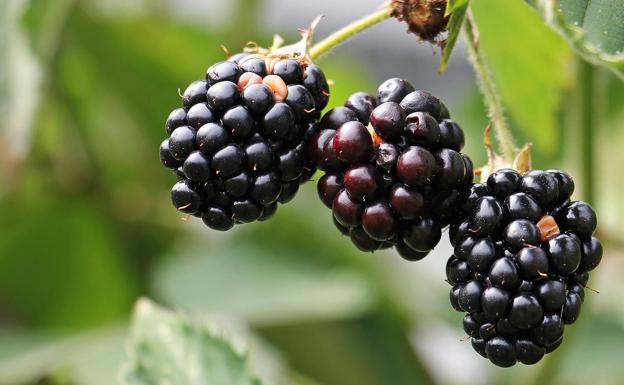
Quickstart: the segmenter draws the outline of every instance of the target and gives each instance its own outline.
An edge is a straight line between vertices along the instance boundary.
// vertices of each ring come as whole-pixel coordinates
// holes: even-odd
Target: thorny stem
[[[497,91],[489,69],[479,49],[479,35],[477,27],[469,9],[463,27],[464,36],[467,42],[469,57],[477,77],[480,88],[486,102],[496,135],[505,159],[512,164],[516,153],[512,135],[505,119],[501,99]]]
[[[365,30],[389,18],[390,16],[390,9],[388,4],[384,8],[348,25],[335,32],[312,47],[310,51],[310,57],[314,60],[349,38],[356,35]]]

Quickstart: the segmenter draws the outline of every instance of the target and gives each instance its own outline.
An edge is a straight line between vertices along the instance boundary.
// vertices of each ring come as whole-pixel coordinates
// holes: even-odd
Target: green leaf
[[[607,67],[616,73],[624,81],[624,7],[621,0],[537,0],[532,2],[546,23],[566,38],[566,39],[582,57],[593,63]]]
[[[230,342],[210,331],[206,325],[189,319],[161,308],[148,300],[145,299],[138,301],[134,315],[130,352],[131,356],[129,367],[123,375],[123,382],[128,385],[154,385],[159,384],[182,385],[260,385],[259,381],[250,371],[246,357],[234,349]]]
[[[40,384],[44,378],[55,378],[59,374],[68,379],[70,384],[91,385],[108,385],[117,384],[119,379],[119,370],[125,363],[127,355],[124,350],[128,327],[116,324],[67,336],[55,336],[14,329],[0,329],[0,384]],[[219,319],[210,323],[218,330],[227,330],[227,337],[236,342],[242,341],[252,348],[249,355],[250,364],[263,382],[273,385],[320,385],[314,381],[289,369],[279,353],[247,328],[244,324],[227,319]]]
[[[445,12],[445,16],[453,15],[451,14],[464,6],[468,5],[470,0],[448,0]]]
[[[532,9],[521,2],[513,1],[482,0],[471,2],[471,9],[480,32],[480,48],[490,66],[493,78],[496,84],[512,126],[517,130],[517,145],[526,141],[533,142],[535,151],[538,155],[553,158],[557,153],[561,144],[557,129],[559,122],[557,117],[562,101],[562,91],[572,83],[569,61],[572,56],[570,49],[563,39],[541,22],[539,17]]]
[[[457,40],[469,6],[469,0],[450,0],[447,4],[446,15],[450,15],[447,27],[448,34],[447,39],[442,51],[441,61],[439,67],[439,72],[442,73],[446,69]]]

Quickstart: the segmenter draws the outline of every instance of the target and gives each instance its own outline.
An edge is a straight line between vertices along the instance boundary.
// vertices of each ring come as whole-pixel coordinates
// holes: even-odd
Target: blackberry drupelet
[[[308,181],[316,170],[313,164],[308,160],[307,149],[309,139],[316,133],[321,110],[327,105],[329,94],[328,84],[321,69],[312,63],[306,54],[291,57],[282,51],[274,56],[269,51],[237,54],[208,68],[205,79],[193,82],[183,93],[182,107],[171,112],[165,124],[168,137],[160,146],[161,163],[176,174],[178,180],[171,192],[172,202],[178,210],[201,218],[209,228],[225,231],[237,224],[269,219],[275,212],[279,203],[286,203],[294,197],[301,183]]]
[[[325,114],[320,121],[320,131],[315,134],[310,142],[309,155],[317,167],[327,172],[318,182],[318,193],[323,203],[331,209],[336,225],[343,234],[349,235],[356,247],[364,251],[372,251],[394,246],[401,256],[408,260],[419,260],[426,256],[440,240],[442,229],[459,210],[470,191],[473,173],[472,164],[469,158],[460,152],[464,144],[464,135],[459,125],[450,119],[446,108],[441,101],[426,91],[417,90],[405,79],[394,78],[381,83],[376,97],[359,91],[350,96],[342,107],[336,107]]]
[[[454,252],[446,264],[447,281],[453,286],[450,292],[451,305],[458,311],[466,313],[463,323],[465,331],[472,339],[472,345],[477,352],[498,366],[507,367],[516,363],[535,364],[546,354],[556,350],[563,338],[564,326],[574,323],[578,317],[584,297],[584,289],[589,272],[598,265],[602,257],[602,245],[592,234],[596,227],[596,214],[587,203],[580,201],[570,202],[575,183],[561,170],[531,170],[522,175],[513,169],[501,169],[489,175],[485,183],[473,185],[458,221],[452,224],[449,233]]]

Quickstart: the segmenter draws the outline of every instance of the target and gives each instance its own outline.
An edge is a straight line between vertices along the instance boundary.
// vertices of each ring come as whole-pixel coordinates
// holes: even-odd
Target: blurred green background
[[[326,15],[318,37],[378,8],[379,1],[197,0],[0,0],[0,385],[51,384],[114,384],[122,362],[129,315],[136,298],[146,295],[167,306],[216,319],[227,328],[247,330],[280,364],[281,370],[271,370],[261,358],[253,364],[276,385],[285,384],[284,371],[297,372],[302,384],[349,385],[459,384],[624,384],[624,323],[624,239],[621,235],[624,215],[622,165],[624,161],[624,84],[609,72],[581,62],[559,36],[542,24],[540,17],[520,1],[479,0],[472,5],[481,33],[481,46],[490,63],[518,143],[533,141],[535,167],[563,167],[574,175],[578,188],[575,197],[590,200],[600,217],[599,233],[606,247],[603,265],[591,277],[590,286],[601,293],[589,293],[579,323],[567,329],[563,346],[534,367],[496,368],[473,352],[469,341],[462,341],[461,316],[450,308],[443,267],[451,250],[446,239],[426,260],[411,264],[388,252],[361,254],[333,229],[330,214],[317,199],[314,183],[306,184],[291,204],[280,208],[272,221],[242,226],[226,234],[210,232],[197,220],[183,221],[168,200],[174,177],[160,166],[157,153],[168,112],[180,104],[177,90],[203,75],[208,65],[224,58],[221,43],[233,51],[250,40],[268,45],[274,32],[295,40],[296,30],[320,14]],[[318,62],[333,82],[331,106],[340,105],[350,93],[360,90],[374,92],[379,81],[391,76],[402,76],[442,97],[466,132],[468,152],[476,164],[483,164],[482,132],[488,120],[462,45],[458,48],[445,75],[437,74],[438,52],[403,33],[404,25],[388,20]]]

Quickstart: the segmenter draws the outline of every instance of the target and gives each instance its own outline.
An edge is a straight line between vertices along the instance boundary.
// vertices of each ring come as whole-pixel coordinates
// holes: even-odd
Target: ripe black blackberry
[[[586,202],[570,200],[574,187],[572,179],[564,172],[557,170],[531,170],[522,175],[513,169],[501,169],[489,175],[486,183],[473,185],[459,221],[452,225],[449,233],[454,252],[446,266],[447,281],[453,286],[450,293],[451,305],[458,311],[466,312],[463,323],[476,351],[496,365],[506,368],[517,363],[534,364],[561,344],[565,325],[574,323],[579,315],[589,271],[598,265],[602,257],[602,245],[592,234],[596,227],[596,214]]]
[[[307,54],[313,27],[304,32],[303,40],[295,47],[286,47],[275,50],[256,49],[251,52],[237,54],[208,68],[205,79],[192,82],[182,94],[183,107],[171,111],[165,125],[169,138],[163,141],[160,147],[160,158],[163,165],[174,171],[178,179],[171,192],[172,202],[178,210],[201,218],[209,228],[226,231],[236,224],[268,219],[275,212],[277,203],[285,203],[293,198],[301,183],[308,181],[316,169],[307,156],[307,142],[316,131],[321,110],[328,104],[329,88],[322,70],[312,63]]]
[[[376,97],[360,92],[349,97],[344,106],[335,108],[324,115],[320,122],[320,131],[315,134],[310,142],[310,158],[326,173],[318,182],[318,193],[324,204],[332,209],[334,220],[341,232],[350,236],[355,246],[365,252],[394,246],[401,256],[409,260],[420,260],[440,241],[442,229],[459,208],[472,182],[473,171],[470,159],[460,152],[464,144],[463,130],[450,117],[448,111],[442,102],[426,91],[416,90],[407,80],[394,78],[381,83]]]

